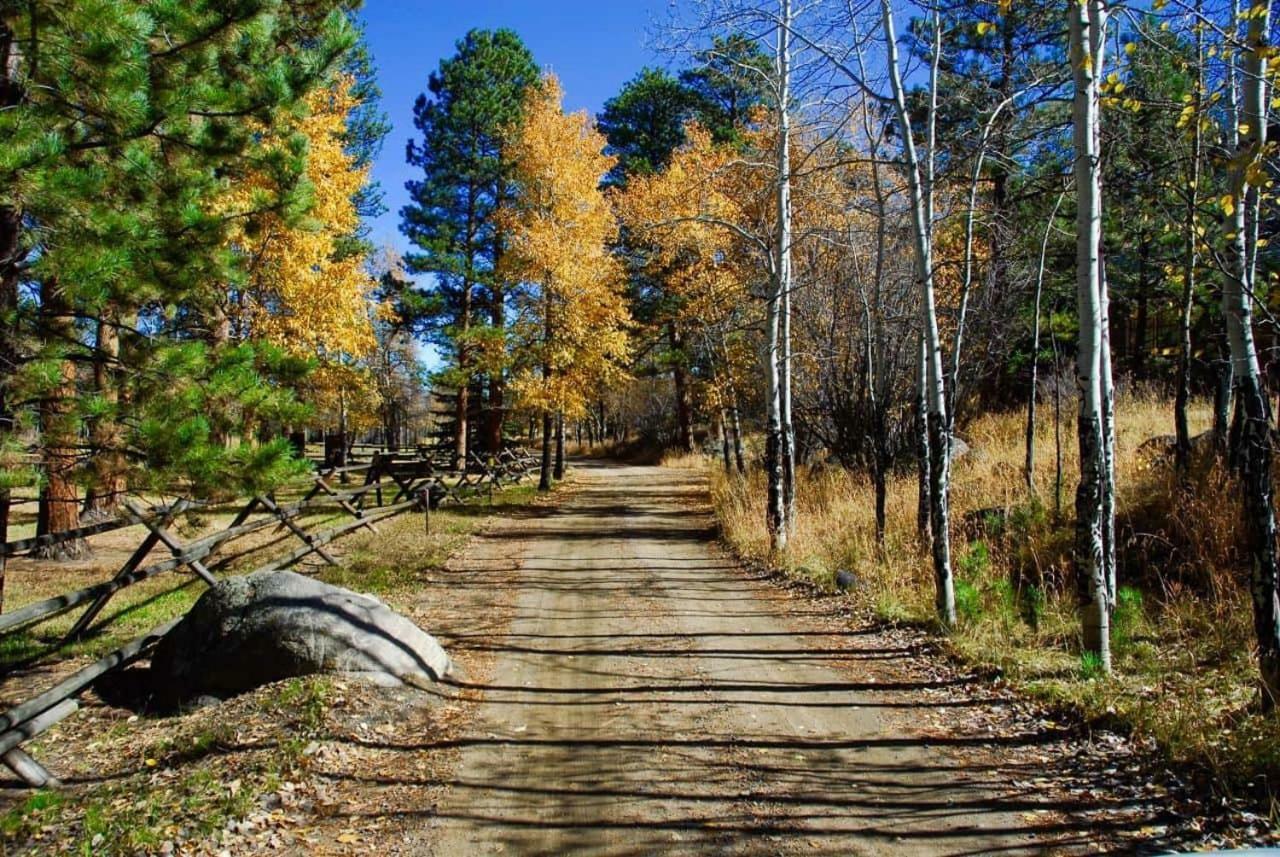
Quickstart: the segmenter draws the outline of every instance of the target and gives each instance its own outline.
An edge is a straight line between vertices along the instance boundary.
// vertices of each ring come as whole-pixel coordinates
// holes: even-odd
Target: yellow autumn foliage
[[[760,275],[758,252],[744,245],[744,233],[752,227],[763,190],[767,189],[759,170],[745,165],[735,150],[714,143],[709,132],[695,123],[686,127],[686,140],[661,172],[631,177],[625,190],[612,198],[620,221],[631,231],[635,243],[643,247],[646,276],[661,283],[669,310],[652,320],[657,327],[672,324],[710,348],[716,371],[699,394],[717,409],[732,398],[730,391],[745,377],[750,357],[726,332],[731,320],[750,305],[748,284]]]
[[[308,143],[306,178],[314,189],[312,206],[304,223],[290,225],[274,214],[265,215],[253,234],[238,234],[233,243],[249,257],[249,276],[242,305],[240,322],[253,338],[276,344],[292,354],[327,362],[365,355],[375,347],[370,296],[375,285],[365,269],[363,255],[336,256],[340,241],[354,232],[360,220],[352,198],[367,181],[367,169],[356,168],[342,141],[346,118],[357,103],[351,92],[352,79],[340,75],[330,87],[317,89],[307,96],[307,114],[297,121],[294,131],[303,133]],[[229,205],[253,195],[265,178],[240,183],[232,192]],[[338,371],[333,377],[347,377],[347,373]]]
[[[623,270],[608,245],[618,230],[613,213],[598,184],[615,160],[603,153],[605,141],[585,112],[566,114],[562,108],[562,89],[554,76],[548,75],[529,95],[522,124],[509,142],[508,150],[518,191],[516,201],[499,215],[509,241],[502,260],[504,278],[527,285],[519,299],[521,314],[514,328],[515,367],[511,387],[526,408],[577,418],[606,389],[625,378],[630,318],[623,296]]]

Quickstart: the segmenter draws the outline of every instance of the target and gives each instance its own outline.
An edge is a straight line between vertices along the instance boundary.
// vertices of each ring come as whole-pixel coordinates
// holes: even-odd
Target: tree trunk
[[[675,323],[668,324],[668,337],[674,360],[673,371],[673,379],[676,402],[677,428],[677,445],[681,452],[690,453],[694,451],[692,406],[685,362],[684,341]]]
[[[468,427],[470,387],[471,378],[469,370],[470,352],[467,336],[470,328],[472,309],[472,283],[464,283],[460,323],[462,340],[458,345],[456,357],[460,375],[455,406],[454,454],[453,470],[464,470],[467,464],[468,442]]]
[[[862,110],[862,121],[866,139],[870,142],[871,177],[876,205],[876,228],[873,291],[873,304],[864,304],[867,373],[867,392],[871,402],[873,435],[871,439],[872,453],[872,478],[875,495],[875,527],[877,547],[883,552],[887,527],[887,477],[892,464],[887,429],[888,400],[890,395],[887,375],[884,315],[884,287],[887,246],[888,213],[880,169],[879,139],[874,128],[871,110]],[[924,532],[927,536],[927,495],[922,491],[919,496],[926,501],[918,511],[917,525],[925,524]],[[926,476],[920,483],[923,488],[927,480]]]
[[[557,415],[556,424],[555,453],[555,460],[553,476],[555,480],[563,480],[565,473],[565,437],[564,418],[563,411]]]
[[[777,158],[778,181],[777,200],[777,268],[779,275],[779,319],[781,343],[780,362],[779,413],[781,424],[780,447],[781,469],[782,525],[789,537],[794,525],[795,505],[795,441],[792,410],[791,294],[794,286],[793,249],[792,174],[790,141],[791,123],[790,103],[791,69],[790,33],[792,9],[791,0],[783,0],[778,52],[779,120]]]
[[[541,458],[540,475],[538,489],[541,493],[548,491],[552,488],[552,477],[553,455],[552,449],[553,439],[552,413],[548,412],[543,415],[541,430]]]
[[[336,467],[343,468],[348,465],[348,454],[352,445],[348,435],[348,426],[346,410],[345,390],[340,388],[338,399],[339,403],[338,422],[338,445],[337,454],[334,461]],[[343,479],[348,478],[348,474],[342,473]]]
[[[1192,94],[1193,123],[1184,232],[1183,284],[1179,322],[1180,344],[1177,388],[1175,396],[1175,467],[1180,480],[1186,485],[1190,470],[1191,449],[1188,410],[1190,397],[1192,356],[1192,318],[1198,261],[1198,192],[1203,135],[1199,119],[1203,105],[1203,34],[1201,28],[1196,28],[1197,75]],[[1202,4],[1197,2],[1197,12]]]
[[[498,368],[488,377],[488,409],[485,422],[485,451],[495,455],[502,450],[505,419],[505,377],[502,369]],[[494,297],[497,303],[492,315],[492,321],[496,330],[505,330],[505,310],[501,293]]]
[[[745,475],[746,469],[742,437],[739,409],[736,403],[736,392],[735,394],[735,402],[731,410],[735,465],[737,470],[740,475]]]
[[[917,375],[915,408],[916,422],[917,492],[916,524],[918,540],[922,546],[931,549],[932,541],[932,530],[930,519],[929,491],[931,482],[930,471],[929,434],[928,423],[929,419],[927,395],[927,348],[923,334],[921,334]]]
[[[784,295],[789,291],[791,282],[789,113],[791,0],[781,0],[781,19],[777,31],[775,69],[777,74],[779,127],[776,160],[778,175],[774,194],[777,213],[775,244],[766,314],[768,380],[765,449],[765,467],[768,485],[766,519],[772,550],[779,551],[786,549],[789,532],[786,499],[783,430],[783,396],[782,365],[784,354],[782,338],[782,319]]]
[[[0,445],[4,444],[13,430],[13,416],[9,396],[10,383],[17,360],[16,345],[18,341],[16,323],[11,327],[11,319],[15,318],[18,305],[19,266],[24,258],[21,239],[22,214],[13,207],[0,205]],[[0,109],[12,108],[22,102],[22,90],[18,83],[18,51],[12,30],[5,21],[0,21]],[[7,541],[11,502],[10,489],[0,487],[0,544]],[[5,559],[0,556],[0,608],[3,604]]]
[[[792,414],[792,353],[791,330],[791,293],[793,278],[789,276],[782,291],[782,302],[780,323],[782,340],[781,385],[780,397],[782,424],[782,454],[784,519],[789,533],[794,526],[796,513],[796,448],[794,426]],[[788,223],[786,230],[789,249],[790,236],[790,209],[789,204],[786,215]],[[788,262],[788,272],[792,268]]]
[[[953,431],[959,393],[965,329],[975,270],[974,237],[978,195],[990,134],[1005,107],[1013,101],[1007,94],[983,126],[969,186],[968,202],[964,222],[963,277],[952,351],[952,367],[949,380],[948,431]],[[997,236],[998,230],[994,221],[990,230],[990,241],[993,288],[999,289],[995,282],[995,270],[1001,265],[1000,258],[1001,247]],[[998,194],[993,191],[993,208],[998,200],[1002,206],[1004,198],[1004,166],[999,164],[996,169],[997,178],[993,183],[1000,189]],[[936,65],[940,58],[939,33],[935,33],[935,50],[932,63],[932,73],[936,81],[937,69]],[[1003,77],[1004,89],[1008,87],[1009,79],[1007,74]],[[931,91],[936,99],[936,83]],[[931,100],[931,111],[936,105]]]
[[[1028,490],[1034,494],[1035,434],[1038,387],[1039,354],[1041,327],[1041,305],[1048,244],[1052,231],[1052,226],[1065,195],[1063,192],[1058,198],[1048,220],[1042,241],[1034,296],[1033,337],[1030,388],[1025,436],[1025,451],[1024,478]]]
[[[898,50],[890,0],[881,0],[890,81],[901,139],[910,194],[916,259],[916,273],[922,288],[923,358],[927,372],[924,396],[928,417],[926,426],[929,468],[929,511],[938,618],[948,628],[956,622],[953,579],[950,554],[948,497],[949,493],[950,437],[941,341],[937,318],[932,251],[932,145],[923,174],[916,147],[898,60]],[[934,41],[930,80],[928,140],[932,144],[937,90],[941,26],[936,12],[933,17]]]
[[[20,242],[21,218],[17,210],[6,206],[0,206],[0,448],[9,441],[13,430],[13,416],[9,400],[9,388],[14,367],[17,361],[16,347],[17,339],[16,323],[11,322],[16,313],[18,302],[18,280],[17,267],[21,257]],[[11,493],[8,487],[0,487],[0,545],[8,540],[8,528],[11,504]],[[5,559],[0,556],[0,609],[3,605]],[[6,42],[0,41],[0,50],[7,47]],[[6,58],[0,53],[0,62]]]
[[[80,526],[78,491],[74,479],[79,451],[79,423],[76,413],[76,365],[64,355],[59,361],[59,379],[56,385],[42,394],[39,411],[41,434],[40,445],[45,478],[39,501],[37,535],[57,534]],[[75,344],[76,333],[71,308],[66,295],[55,280],[49,279],[41,284],[41,314],[44,342],[65,352]],[[45,558],[62,560],[80,558],[90,554],[85,539],[74,539],[39,550],[39,555]]]
[[[1089,0],[1069,6],[1070,61],[1075,81],[1073,128],[1075,153],[1074,170],[1077,193],[1077,299],[1080,329],[1077,364],[1077,381],[1079,389],[1078,439],[1080,456],[1080,480],[1076,497],[1076,561],[1080,579],[1087,587],[1084,615],[1084,644],[1087,651],[1094,653],[1104,674],[1111,671],[1110,632],[1111,597],[1108,588],[1106,526],[1103,519],[1107,503],[1104,494],[1111,483],[1106,471],[1108,460],[1105,449],[1104,320],[1101,247],[1101,154],[1098,147],[1099,107],[1096,70],[1101,68],[1106,13],[1103,0]]]
[[[1109,313],[1110,304],[1105,259],[1100,246],[1100,274],[1099,300],[1102,339],[1100,383],[1101,387],[1103,459],[1102,528],[1108,609],[1114,613],[1117,598],[1116,517],[1115,502],[1116,494],[1115,471],[1115,405]],[[1101,152],[1101,139],[1099,133],[1097,151]]]
[[[718,424],[723,464],[724,471],[727,473],[731,472],[732,467],[727,422],[727,410],[721,407],[719,415]]]
[[[1227,452],[1234,385],[1229,350],[1227,355],[1218,361],[1218,366],[1215,375],[1216,382],[1213,405],[1213,435],[1215,448],[1219,457],[1226,458]]]
[[[1280,565],[1277,555],[1272,466],[1271,415],[1263,387],[1252,327],[1253,261],[1260,207],[1259,191],[1248,179],[1249,168],[1260,160],[1266,141],[1267,63],[1263,53],[1270,20],[1270,2],[1254,5],[1255,13],[1249,18],[1242,76],[1242,113],[1237,115],[1240,150],[1234,159],[1230,177],[1233,206],[1229,228],[1233,235],[1228,253],[1230,264],[1224,288],[1223,305],[1232,360],[1238,431],[1233,439],[1232,457],[1237,461],[1244,494],[1244,510],[1251,565],[1251,590],[1263,709],[1274,710],[1280,691],[1280,597],[1276,588]]]
[[[121,397],[118,368],[120,352],[119,332],[113,307],[105,307],[97,326],[96,345],[94,365],[94,383],[98,396],[107,404],[107,413],[93,420],[90,437],[93,456],[90,465],[92,479],[85,503],[85,513],[88,520],[107,520],[118,515],[119,504],[126,487],[125,478],[126,461],[123,450],[123,434],[118,412]]]
[[[1133,339],[1130,357],[1130,368],[1134,377],[1140,379],[1146,377],[1148,341],[1148,329],[1150,325],[1149,294],[1150,285],[1148,280],[1150,249],[1150,243],[1144,235],[1139,242],[1138,254],[1139,260],[1135,318],[1133,322]]]

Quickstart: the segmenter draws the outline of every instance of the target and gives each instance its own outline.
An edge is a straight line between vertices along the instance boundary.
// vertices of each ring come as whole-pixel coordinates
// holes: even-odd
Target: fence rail
[[[126,500],[125,513],[116,519],[65,532],[0,544],[0,568],[6,559],[65,541],[139,525],[147,531],[143,541],[109,580],[0,613],[0,636],[43,622],[81,606],[89,605],[53,650],[83,636],[113,597],[123,589],[160,574],[187,568],[209,585],[216,583],[214,572],[226,567],[237,557],[220,554],[229,544],[273,525],[301,544],[251,571],[273,571],[287,568],[314,553],[329,565],[339,562],[324,546],[359,528],[377,532],[377,524],[418,507],[429,515],[430,509],[444,502],[465,503],[497,488],[522,482],[536,466],[535,457],[522,450],[508,450],[487,458],[473,455],[461,471],[439,471],[430,459],[401,454],[375,453],[370,463],[338,468],[322,468],[305,480],[282,487],[301,492],[302,498],[281,504],[274,493],[249,496],[226,527],[184,543],[169,527],[183,513],[215,508],[187,498],[148,508]],[[57,782],[46,769],[21,749],[20,745],[76,711],[75,697],[105,675],[149,654],[154,645],[178,622],[176,618],[152,630],[0,715],[0,761],[29,786],[40,787]],[[351,518],[324,529],[311,532],[298,520],[306,514],[323,510]],[[146,562],[156,548],[168,550],[169,558]]]

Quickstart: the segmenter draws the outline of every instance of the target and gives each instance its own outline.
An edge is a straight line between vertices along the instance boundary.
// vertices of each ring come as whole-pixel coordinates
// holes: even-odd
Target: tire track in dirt
[[[1161,802],[1132,789],[1121,799],[1084,789],[1066,773],[1082,742],[1052,724],[1037,726],[1015,699],[924,658],[899,634],[832,620],[830,610],[748,573],[723,555],[714,542],[702,481],[695,473],[589,462],[578,467],[576,489],[562,504],[513,533],[507,564],[516,591],[508,631],[487,643],[494,660],[488,679],[465,687],[477,697],[475,712],[461,732],[435,745],[456,757],[435,810],[408,838],[409,849],[449,857],[461,854],[826,854],[895,853],[922,854],[1086,852],[1129,847],[1168,829]],[[951,711],[963,712],[954,731],[935,728]]]

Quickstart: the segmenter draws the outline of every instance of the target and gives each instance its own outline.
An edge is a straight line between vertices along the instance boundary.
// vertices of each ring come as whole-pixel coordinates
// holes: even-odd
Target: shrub
[[[963,579],[955,579],[954,584],[954,592],[957,617],[960,622],[973,624],[979,621],[983,613],[981,596],[979,590],[972,584]]]

